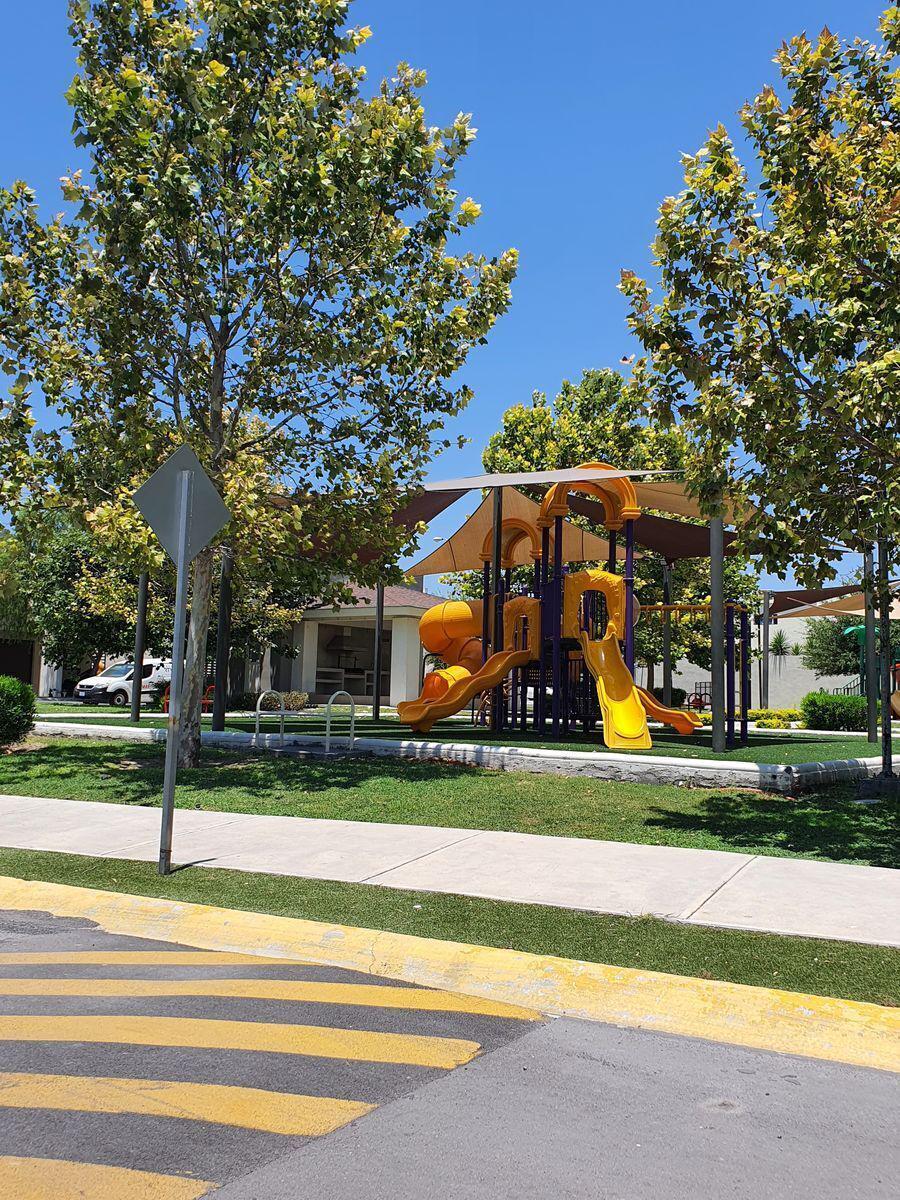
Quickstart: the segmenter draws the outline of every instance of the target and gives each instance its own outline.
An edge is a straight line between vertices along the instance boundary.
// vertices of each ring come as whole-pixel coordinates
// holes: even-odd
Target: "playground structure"
[[[642,514],[631,480],[604,464],[590,463],[578,470],[611,472],[603,477],[555,483],[547,490],[535,520],[519,515],[502,518],[502,489],[495,488],[493,522],[482,543],[482,600],[448,600],[427,611],[420,620],[420,638],[425,651],[446,664],[426,674],[420,697],[398,706],[399,719],[419,732],[427,732],[438,721],[459,712],[489,694],[491,731],[519,730],[558,740],[580,728],[586,735],[601,730],[604,743],[611,749],[651,749],[650,719],[689,737],[702,724],[697,714],[668,706],[636,683],[634,675],[634,625],[642,611],[634,592],[635,522]],[[728,745],[736,745],[736,724],[739,720],[741,744],[747,744],[747,717],[750,701],[750,625],[748,612],[739,605],[726,604],[724,627]],[[607,536],[609,552],[607,566],[570,570],[573,559],[564,554],[564,526],[574,492],[597,501]],[[644,615],[668,622],[686,614],[711,616],[710,606],[666,604],[647,607]],[[515,589],[512,573],[525,543],[532,566],[530,582]],[[617,536],[624,535],[623,574],[617,573]]]

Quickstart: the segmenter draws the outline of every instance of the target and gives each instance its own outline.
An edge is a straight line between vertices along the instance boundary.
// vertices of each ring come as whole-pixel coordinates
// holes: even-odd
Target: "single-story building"
[[[356,604],[310,608],[292,630],[295,658],[272,651],[263,658],[258,683],[250,679],[247,686],[272,687],[280,691],[304,691],[315,701],[323,701],[337,691],[347,691],[357,703],[371,703],[374,692],[376,589],[352,586]],[[443,599],[413,587],[386,586],[384,590],[384,626],[382,652],[382,698],[391,705],[416,697],[420,693],[423,671],[423,652],[417,631],[422,613]]]

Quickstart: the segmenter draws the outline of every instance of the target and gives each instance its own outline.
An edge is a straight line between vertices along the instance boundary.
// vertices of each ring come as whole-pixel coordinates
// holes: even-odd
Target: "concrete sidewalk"
[[[179,810],[175,819],[174,859],[178,863],[372,884],[629,915],[650,915],[691,923],[900,946],[900,870],[715,851],[465,829]],[[35,797],[0,796],[0,846],[156,862],[160,819],[159,809]]]

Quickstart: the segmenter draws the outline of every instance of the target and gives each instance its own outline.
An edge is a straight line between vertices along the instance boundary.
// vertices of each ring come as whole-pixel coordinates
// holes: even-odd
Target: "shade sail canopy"
[[[470,490],[494,487],[548,486],[556,483],[598,481],[605,479],[640,478],[647,476],[670,475],[670,471],[629,471],[601,468],[580,467],[554,470],[510,473],[492,473],[426,484],[424,489],[429,492],[464,489]]]
[[[649,514],[643,514],[634,521],[635,543],[659,554],[670,562],[692,558],[708,558],[710,554],[710,533],[708,525],[691,524]],[[604,509],[600,502],[588,497],[573,495],[569,497],[570,510],[600,525],[604,523]],[[730,556],[736,553],[734,546],[736,535],[732,533],[725,533],[725,553]]]
[[[839,595],[817,601],[800,603],[778,613],[779,620],[791,618],[824,617],[834,617],[847,616],[862,619],[865,613],[866,601],[865,593],[859,591],[858,586],[848,591],[842,590]],[[900,600],[895,595],[892,599],[889,620],[900,620]],[[818,589],[822,591],[831,591],[834,589]],[[880,616],[876,610],[876,619]],[[781,593],[783,597],[789,594]]]
[[[622,470],[580,467],[576,468],[530,472],[485,474],[426,484],[424,489],[429,493],[439,493],[450,490],[459,491],[498,487],[531,487],[548,486],[558,483],[599,482],[626,478],[632,480],[639,506],[684,517],[705,520],[696,500],[689,495],[683,483],[670,478],[674,471]],[[735,511],[731,503],[725,503],[723,513],[726,523],[735,523]]]
[[[493,523],[493,497],[489,494],[456,532],[433,551],[407,569],[408,574],[419,576],[481,569],[484,561],[482,556],[486,539],[490,539]],[[579,562],[605,561],[609,553],[609,542],[565,520],[563,524],[563,562]],[[503,487],[503,522],[519,520],[536,527],[540,506],[515,488]],[[528,538],[523,538],[513,547],[510,557],[512,565],[525,565],[532,562],[531,544]]]
[[[808,607],[815,607],[842,598],[850,597],[857,593],[862,596],[858,583],[831,586],[817,589],[789,589],[770,592],[770,617],[795,615],[795,611]],[[803,615],[816,615],[813,613],[806,613]]]

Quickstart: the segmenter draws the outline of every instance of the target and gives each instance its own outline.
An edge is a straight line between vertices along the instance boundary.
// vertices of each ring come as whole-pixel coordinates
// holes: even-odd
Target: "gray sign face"
[[[171,558],[175,560],[177,552],[179,519],[179,476],[182,471],[190,471],[192,475],[191,502],[188,518],[188,561],[192,561],[230,520],[231,515],[192,449],[183,445],[134,493],[133,500]]]

